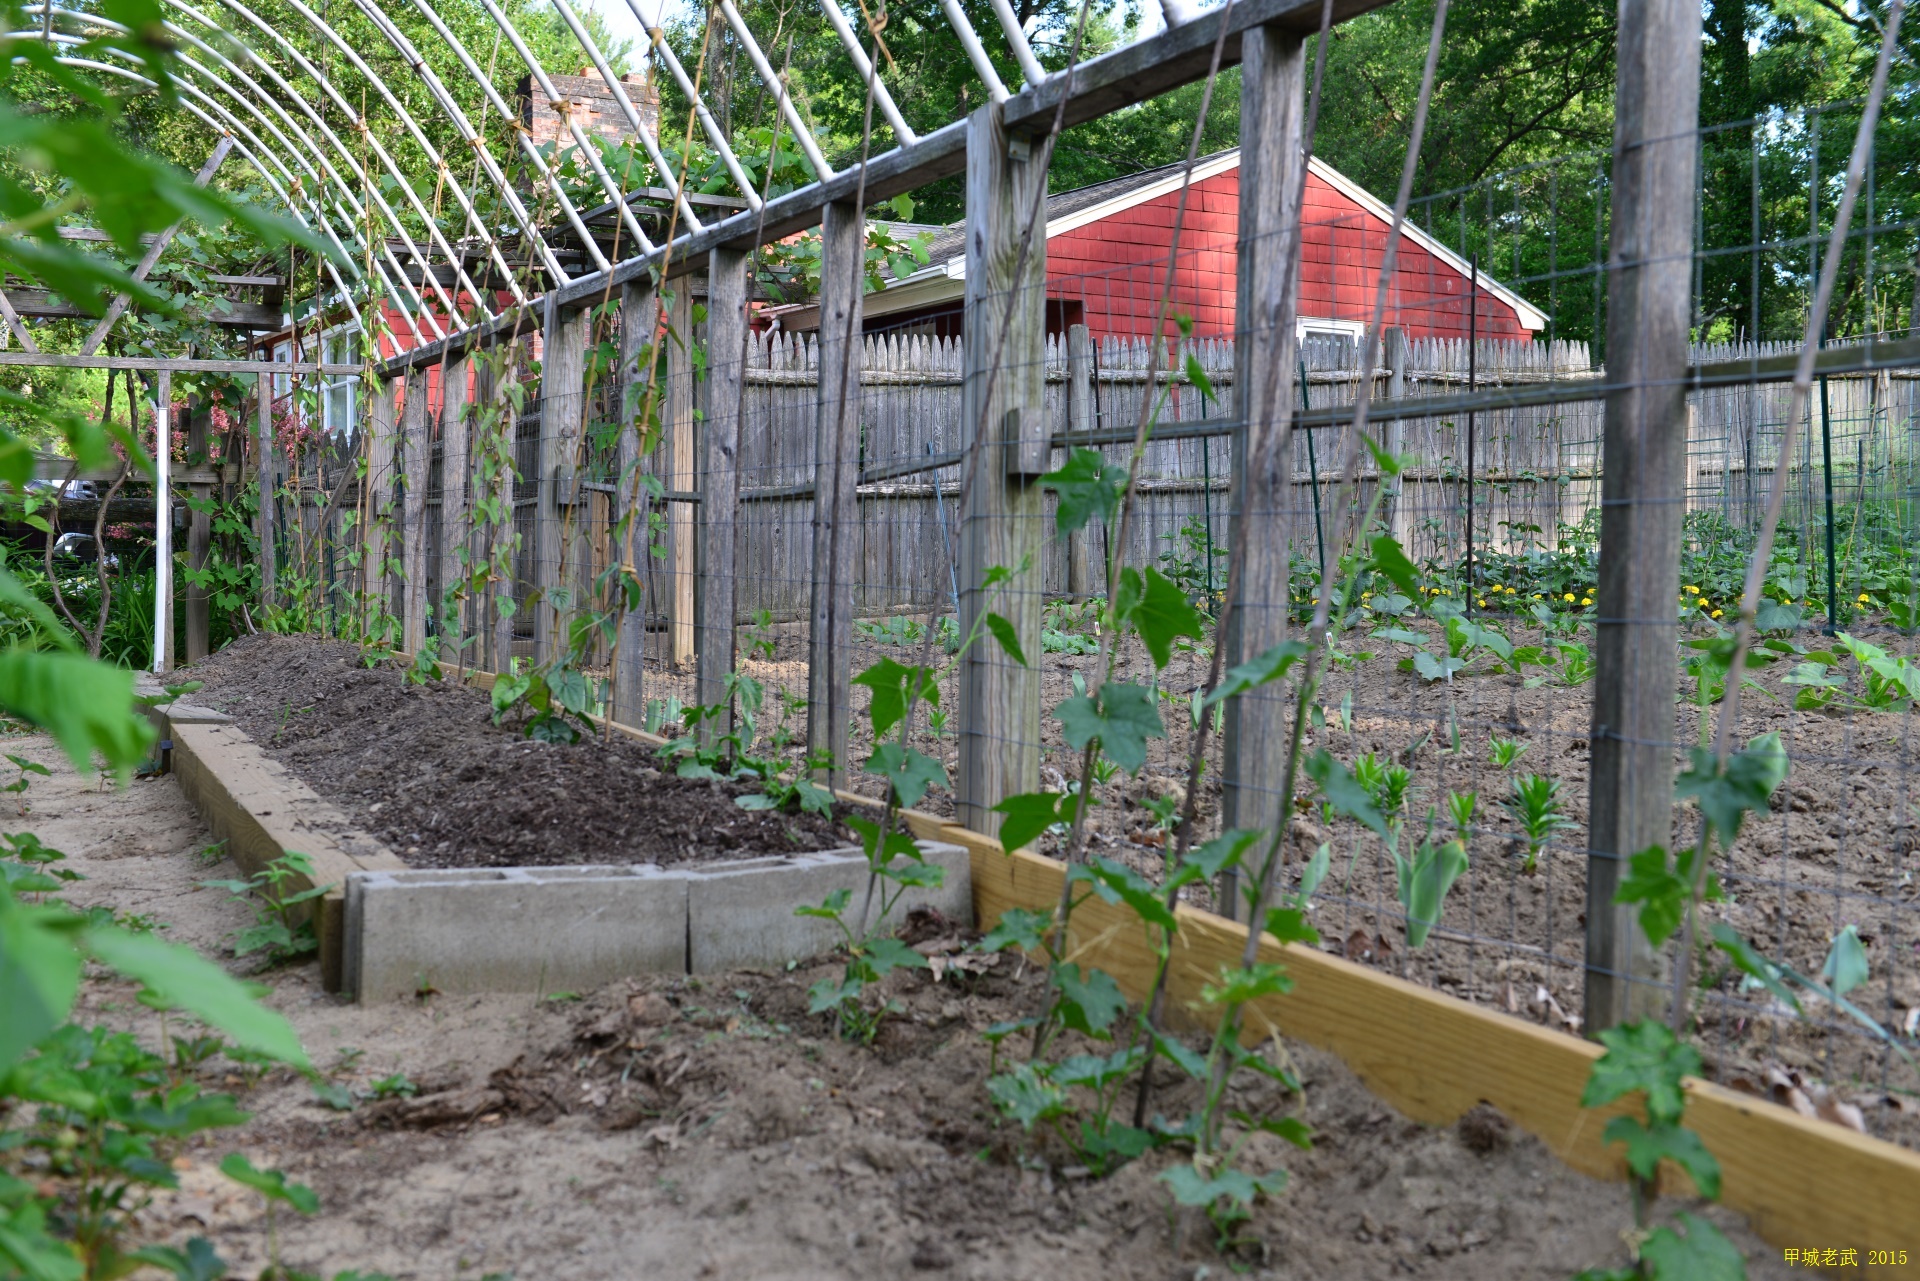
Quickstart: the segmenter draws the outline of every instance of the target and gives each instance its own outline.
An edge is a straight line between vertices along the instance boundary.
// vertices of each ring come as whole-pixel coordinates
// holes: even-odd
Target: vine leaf
[[[884,735],[905,716],[908,702],[914,695],[932,705],[938,705],[938,686],[933,669],[901,664],[890,658],[882,658],[852,678],[852,683],[868,687],[873,692],[869,712],[876,738]]]
[[[1204,629],[1204,619],[1180,588],[1156,569],[1149,567],[1144,573],[1129,567],[1121,571],[1115,602],[1115,618],[1122,622],[1130,621],[1147,649],[1157,669],[1164,669],[1170,660],[1174,641],[1181,636],[1200,638]]]
[[[1072,822],[1076,808],[1075,796],[1046,792],[1011,795],[991,808],[1003,815],[999,835],[1002,846],[1010,852],[1025,847],[1057,822]]]
[[[1375,537],[1372,546],[1374,568],[1383,574],[1408,596],[1415,598],[1421,595],[1419,574],[1396,540],[1389,535],[1381,534]]]
[[[1669,1227],[1657,1228],[1641,1246],[1641,1257],[1655,1281],[1745,1281],[1746,1271],[1743,1256],[1709,1221],[1690,1213],[1681,1213],[1675,1221],[1687,1229],[1684,1238]]]
[[[1702,1063],[1698,1052],[1678,1039],[1664,1024],[1647,1019],[1602,1030],[1597,1035],[1607,1051],[1596,1060],[1581,1100],[1582,1108],[1597,1108],[1633,1092],[1644,1092],[1648,1117],[1656,1124],[1677,1124],[1684,1109],[1683,1077],[1700,1073]]]
[[[1669,1160],[1686,1172],[1702,1195],[1710,1199],[1719,1199],[1721,1170],[1718,1162],[1695,1132],[1673,1124],[1644,1125],[1636,1116],[1618,1116],[1609,1121],[1603,1132],[1604,1142],[1625,1144],[1625,1159],[1635,1174],[1643,1180],[1653,1180],[1661,1160]]]
[[[1152,693],[1141,685],[1109,681],[1095,695],[1084,695],[1063,701],[1054,712],[1068,744],[1080,751],[1096,738],[1105,754],[1130,774],[1137,774],[1146,762],[1146,740],[1166,736]]]
[[[868,771],[886,778],[892,786],[899,805],[910,808],[921,800],[933,784],[947,782],[944,765],[939,761],[914,749],[895,743],[883,743],[876,748],[867,764]]]
[[[1095,515],[1109,521],[1127,484],[1127,469],[1108,463],[1101,451],[1076,447],[1061,468],[1040,477],[1040,484],[1055,491],[1058,497],[1056,522],[1059,533],[1069,533],[1082,529]]]
[[[1311,753],[1304,762],[1305,770],[1318,786],[1325,799],[1335,810],[1359,821],[1384,839],[1392,840],[1385,820],[1373,803],[1369,794],[1348,769],[1325,749],[1321,748]]]
[[[1012,623],[1000,614],[989,611],[984,618],[985,626],[1000,645],[1015,662],[1023,667],[1030,666],[1019,640],[1017,632]]]
[[[1308,653],[1309,647],[1304,641],[1292,640],[1279,643],[1254,658],[1237,665],[1226,672],[1220,685],[1206,699],[1204,705],[1211,706],[1281,678],[1291,667]]]

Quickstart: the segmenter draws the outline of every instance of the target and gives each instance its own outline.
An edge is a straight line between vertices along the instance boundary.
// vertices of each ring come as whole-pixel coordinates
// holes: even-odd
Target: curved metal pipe
[[[905,122],[884,83],[875,72],[870,59],[849,25],[837,0],[821,0],[821,7],[847,51],[863,83],[872,85],[876,103],[895,134],[898,144],[905,145],[917,141],[918,135]],[[722,0],[725,9],[732,9],[731,0]]]
[[[654,50],[662,57],[683,93],[688,99],[709,141],[718,153],[737,187],[743,194],[751,210],[757,211],[762,203],[752,181],[747,177],[693,82],[658,27],[647,28]],[[646,20],[637,0],[627,0],[628,6],[645,28]],[[554,4],[567,14],[566,0],[553,0]]]
[[[747,52],[751,63],[767,88],[774,93],[791,131],[815,173],[816,180],[823,181],[834,176],[834,171],[821,153],[806,122],[800,114],[792,97],[773,69],[731,0],[720,0],[720,7],[729,24]],[[891,109],[891,98],[883,101],[883,111]],[[909,130],[906,140],[912,141]]]

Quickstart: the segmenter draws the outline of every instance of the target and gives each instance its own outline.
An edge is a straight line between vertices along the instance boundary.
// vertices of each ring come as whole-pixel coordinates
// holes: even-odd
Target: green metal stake
[[[1317,466],[1312,430],[1308,428],[1305,432],[1306,436],[1319,562],[1323,577],[1333,572],[1327,565],[1325,556],[1326,550],[1322,525],[1320,492],[1318,487]],[[1303,355],[1299,360],[1299,378],[1303,413],[1311,410],[1306,368]]]

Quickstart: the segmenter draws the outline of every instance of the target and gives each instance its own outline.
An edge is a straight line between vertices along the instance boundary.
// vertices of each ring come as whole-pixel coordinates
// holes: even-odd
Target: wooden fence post
[[[684,276],[672,284],[668,308],[667,371],[662,417],[668,463],[668,490],[686,493],[695,489],[697,469],[694,405],[692,277]],[[675,501],[667,505],[668,539],[666,610],[669,629],[670,658],[676,669],[692,661],[695,653],[694,604],[696,573],[696,513],[689,503]]]
[[[587,310],[563,311],[549,298],[544,322],[540,390],[540,425],[533,565],[534,587],[540,598],[535,608],[534,663],[545,663],[566,646],[568,623],[578,607],[578,588],[571,574],[576,569],[578,458],[581,428],[585,349],[589,316]]]
[[[1620,12],[1607,321],[1605,417],[1590,786],[1591,843],[1587,867],[1586,1027],[1591,1031],[1664,1011],[1663,964],[1639,927],[1635,908],[1613,904],[1627,858],[1653,844],[1672,847],[1679,550],[1686,495],[1686,443],[1692,235],[1698,148],[1696,133],[1702,11],[1696,0],[1624,0]]]
[[[699,705],[712,706],[725,700],[725,676],[733,670],[736,614],[736,555],[739,439],[749,255],[734,249],[710,251],[706,334],[707,372],[699,484],[699,577],[696,698]],[[708,736],[723,736],[731,731],[731,712],[701,722]]]
[[[468,608],[466,591],[457,591],[455,585],[472,574],[471,507],[469,497],[469,477],[471,468],[470,361],[464,356],[442,365],[440,424],[441,437],[439,583],[443,600],[450,591],[463,604],[439,621],[442,628],[451,628],[451,636],[441,635],[440,658],[465,667],[469,641],[469,616],[477,620],[478,612]],[[428,607],[438,614],[441,603],[431,601]]]
[[[624,284],[620,304],[620,427],[612,520],[616,532],[623,520],[629,521],[626,538],[616,540],[611,553],[616,564],[628,567],[643,583],[647,581],[651,553],[649,532],[643,516],[649,506],[645,500],[632,507],[629,499],[640,491],[635,471],[643,467],[639,446],[645,424],[637,421],[656,368],[654,343],[658,330],[658,305],[650,276]],[[644,725],[644,666],[647,618],[653,601],[643,594],[640,605],[624,612],[618,637],[614,677],[614,720],[632,726]]]
[[[425,644],[427,600],[425,518],[425,503],[431,444],[427,411],[428,391],[427,369],[416,365],[407,373],[401,415],[398,461],[402,478],[401,527],[402,585],[402,645],[407,654],[418,654]]]
[[[195,576],[205,573],[209,560],[211,545],[211,513],[190,506],[187,515],[186,564],[187,576],[184,594],[184,628],[185,662],[192,664],[206,657],[208,652],[210,625],[209,593],[207,586],[195,581]],[[211,499],[211,486],[196,478],[210,470],[206,405],[190,405],[184,412],[187,435],[186,460],[194,479],[186,488],[196,504],[204,504]]]
[[[1301,149],[1303,42],[1297,35],[1271,25],[1247,32],[1243,40],[1241,110],[1243,145],[1240,181],[1234,393],[1241,425],[1232,446],[1231,547],[1245,550],[1231,566],[1237,604],[1225,627],[1225,662],[1230,666],[1259,654],[1287,637],[1290,606],[1290,548],[1294,506],[1291,416],[1299,394],[1295,382],[1295,298],[1284,288],[1290,260],[1299,254],[1299,170]],[[1268,828],[1286,820],[1287,801],[1274,790],[1287,750],[1290,711],[1283,686],[1272,685],[1227,702],[1224,731],[1223,822],[1227,827]],[[1252,522],[1243,541],[1237,532],[1239,522]]]
[[[491,527],[484,551],[489,563],[488,599],[476,619],[488,628],[487,659],[490,669],[499,674],[511,670],[517,616],[526,603],[514,570],[519,556],[511,550],[517,535],[515,516],[515,491],[518,478],[517,461],[512,461],[494,477],[492,499],[501,519]],[[481,364],[475,390],[476,403],[493,406],[496,431],[506,433],[508,459],[516,458],[517,415],[505,384],[519,377],[520,348],[517,341],[504,350],[500,362]],[[513,615],[501,611],[499,602],[505,596],[517,606]],[[505,578],[495,580],[492,568],[497,563],[505,566]],[[488,441],[482,448],[492,450],[496,442]]]
[[[1094,363],[1090,331],[1084,323],[1069,326],[1067,337],[1067,408],[1068,426],[1071,433],[1091,432],[1095,427],[1093,383]],[[1067,588],[1069,596],[1076,600],[1084,600],[1103,591],[1094,575],[1087,527],[1083,526],[1067,535]]]
[[[390,517],[394,480],[395,442],[400,384],[399,379],[381,380],[370,402],[367,470],[363,481],[365,516],[362,538],[361,582],[363,595],[362,616],[371,628],[374,613],[391,614],[391,598],[387,569],[390,545]]]
[[[856,203],[835,201],[823,209],[816,400],[815,489],[813,502],[808,687],[808,751],[826,754],[831,764],[824,781],[830,786],[843,786],[853,765],[848,759],[854,595],[862,534],[857,503],[861,421],[862,309],[865,243],[863,210]]]
[[[272,375],[262,372],[255,377],[257,427],[256,462],[259,498],[256,519],[256,533],[259,546],[259,568],[263,611],[275,606],[278,568],[274,500],[276,492],[276,452],[272,418]],[[295,524],[300,525],[299,512],[296,507]]]
[[[977,619],[990,610],[1009,619],[1030,661],[1039,659],[1044,581],[1045,503],[1037,477],[1048,464],[1045,415],[1045,228],[1034,226],[1023,274],[1017,275],[1023,230],[1047,181],[1043,153],[1028,139],[1007,134],[1000,105],[988,103],[969,115],[966,185],[966,265],[961,414],[962,440],[987,433],[959,529],[960,635],[969,635]],[[998,833],[1000,816],[991,808],[1007,796],[1038,790],[1042,691],[1039,670],[1019,665],[992,639],[984,638],[962,654],[959,677],[957,801],[960,824],[986,834]],[[989,567],[1021,568],[1029,566],[1002,589],[986,590],[981,586]]]

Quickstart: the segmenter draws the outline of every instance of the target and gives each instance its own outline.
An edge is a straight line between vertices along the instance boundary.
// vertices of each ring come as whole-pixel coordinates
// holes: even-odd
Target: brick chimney
[[[549,76],[561,101],[551,101],[531,76],[522,78],[517,88],[522,120],[536,145],[557,141],[563,149],[574,144],[561,114],[564,110],[586,135],[616,144],[634,140],[634,135],[612,91],[591,67],[583,67],[578,74]],[[659,95],[647,76],[637,72],[621,77],[622,87],[644,127],[654,136],[658,136]]]

